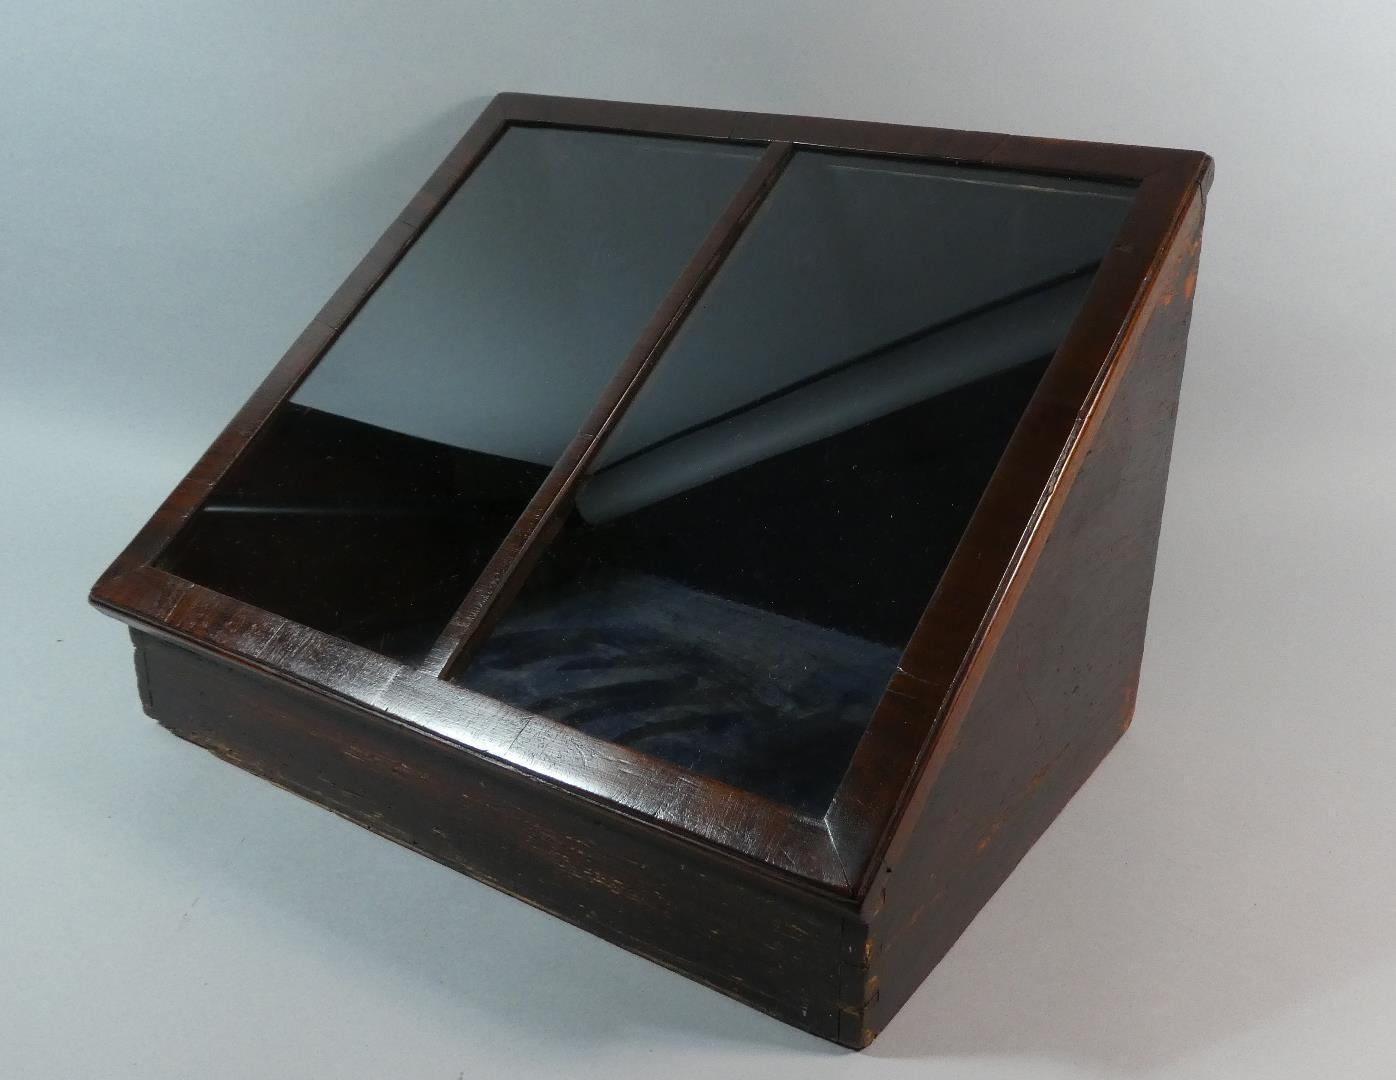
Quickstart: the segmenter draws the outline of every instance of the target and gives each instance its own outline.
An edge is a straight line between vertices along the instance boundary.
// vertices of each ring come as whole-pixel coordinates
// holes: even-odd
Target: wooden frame
[[[1210,179],[1211,160],[1198,152],[1101,145],[869,123],[503,94],[496,97],[184,480],[94,586],[91,601],[139,630],[290,688],[310,690],[436,746],[504,768],[588,807],[650,831],[737,869],[867,916],[880,879],[947,758],[1121,380],[1129,347],[1143,335],[1154,288],[1170,266]],[[445,679],[506,605],[554,531],[589,462],[797,149],[813,148],[1132,183],[1138,191],[1123,227],[1096,275],[1080,314],[1046,370],[826,813],[812,816],[479,696]],[[188,581],[156,566],[160,554],[438,212],[509,125],[557,126],[765,144],[766,150],[650,321],[585,423],[421,666],[410,667]],[[859,1046],[869,1037],[861,1019],[856,1033],[832,1036]]]

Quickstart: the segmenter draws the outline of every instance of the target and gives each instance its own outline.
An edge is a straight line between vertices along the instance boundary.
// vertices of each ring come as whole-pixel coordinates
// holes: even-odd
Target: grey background
[[[1137,3],[693,3],[469,4],[49,2],[7,6],[0,46],[0,522],[4,534],[0,634],[0,1076],[31,1077],[894,1076],[984,1078],[1391,1076],[1396,1064],[1396,809],[1393,710],[1393,336],[1396,12],[1387,4]],[[854,117],[1205,148],[1218,159],[1136,726],[873,1049],[860,1057],[824,1045],[372,836],[161,733],[139,713],[122,629],[84,608],[84,592],[425,177],[491,93],[504,88]]]

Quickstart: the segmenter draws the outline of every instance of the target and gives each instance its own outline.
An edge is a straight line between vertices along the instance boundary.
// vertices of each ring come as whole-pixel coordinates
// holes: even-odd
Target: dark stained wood
[[[673,833],[800,884],[845,896],[850,889],[823,822],[798,814],[790,808],[669,765],[633,749],[598,739],[548,719],[522,712],[325,633],[319,632],[177,577],[149,565],[128,572],[104,587],[97,606],[150,633],[258,671],[262,676],[316,689],[343,702],[378,712],[383,722],[412,728],[444,745],[532,773],[538,780]]]
[[[516,123],[696,139],[709,139],[758,143],[787,140],[779,134],[750,136],[740,133],[741,125],[751,114],[721,110],[669,105],[657,105],[510,92],[498,94],[493,101],[511,121]]]
[[[1134,709],[1201,238],[1203,196],[1198,192],[1128,343],[1099,389],[1036,536],[988,635],[937,734],[915,794],[864,899],[863,913],[869,927],[868,968],[859,1038],[868,1043],[913,992],[1128,727]]]
[[[1139,180],[1156,172],[1195,164],[1204,156],[1194,151],[1031,137],[852,120],[598,101],[506,92],[495,100],[517,122],[617,131],[751,142],[787,141],[806,147],[919,158],[1110,179]]]
[[[838,1038],[840,962],[827,951],[857,919],[852,906],[814,897],[695,846],[667,844],[661,835],[604,807],[583,805],[514,769],[443,745],[408,727],[384,724],[372,713],[135,632],[134,638],[146,711],[172,731],[242,767],[412,849],[826,1039]]]
[[[137,628],[139,686],[147,710],[174,731],[380,832],[825,1038],[861,1047],[889,1020],[1097,763],[1127,724],[1137,678],[1210,159],[1197,152],[1100,145],[882,124],[504,94],[496,98],[170,497],[95,585],[91,601]],[[1137,201],[1027,409],[823,819],[811,816],[475,694],[442,678],[508,603],[567,508],[574,485],[789,157],[802,146],[1137,183]],[[511,122],[773,144],[620,367],[605,396],[420,670],[183,579],[155,564],[215,485],[269,430],[268,423],[380,282]]]
[[[928,751],[928,736],[940,725],[970,658],[990,628],[989,619],[1030,547],[1046,536],[1036,517],[1051,505],[1054,477],[1061,477],[1076,449],[1075,440],[1095,398],[1107,387],[1112,363],[1118,363],[1119,345],[1144,310],[1137,283],[1151,281],[1161,271],[1169,241],[1150,239],[1176,230],[1181,211],[1208,175],[1208,160],[1199,156],[1193,165],[1146,179],[1115,243],[1095,277],[1078,318],[1056,352],[907,647],[900,666],[859,747],[827,817],[833,841],[860,893],[869,887],[883,845],[891,839],[891,824],[918,773],[904,765]]]
[[[1163,170],[1195,164],[1202,156],[1196,152],[1114,144],[1098,144],[1067,140],[1040,139],[998,134],[823,118],[747,114],[734,128],[735,137],[749,139],[768,137],[765,133],[775,131],[798,145],[852,152],[942,160],[948,162],[1104,179],[1139,180]]]

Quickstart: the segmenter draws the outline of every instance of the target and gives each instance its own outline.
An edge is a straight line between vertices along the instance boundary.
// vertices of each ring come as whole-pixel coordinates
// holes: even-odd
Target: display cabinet
[[[1128,725],[1134,705],[1211,161],[1200,153],[852,122],[504,94],[497,97],[94,590],[93,603],[132,625],[141,701],[171,731],[383,835],[828,1040],[864,1047],[900,1007]]]

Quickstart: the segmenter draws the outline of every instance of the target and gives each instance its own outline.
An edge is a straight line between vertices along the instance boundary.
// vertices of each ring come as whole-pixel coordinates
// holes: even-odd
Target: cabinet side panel
[[[1200,195],[1183,223],[1117,373],[1112,392],[1080,447],[1081,463],[1016,605],[957,726],[947,728],[949,748],[937,748],[907,815],[865,906],[872,930],[862,1040],[868,1042],[907,1000],[1119,738],[1131,719],[1140,667],[1201,234]]]
[[[137,631],[137,662],[146,710],[168,729],[230,761],[382,835],[822,1038],[839,1039],[840,963],[851,914],[797,891],[726,866],[710,853],[672,840],[492,762],[452,750],[364,710]]]

